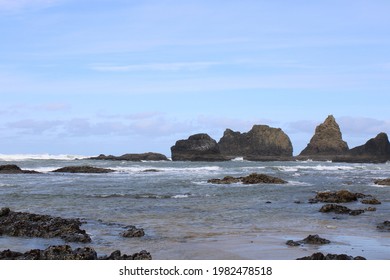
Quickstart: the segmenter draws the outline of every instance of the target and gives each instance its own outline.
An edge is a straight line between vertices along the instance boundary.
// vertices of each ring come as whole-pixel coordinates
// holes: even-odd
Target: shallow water
[[[0,207],[9,207],[14,211],[21,211],[58,216],[65,218],[81,218],[87,223],[83,225],[94,241],[90,245],[100,254],[108,254],[117,249],[128,254],[145,249],[151,253],[154,259],[294,259],[319,251],[326,253],[346,253],[353,256],[360,255],[370,259],[390,259],[390,233],[377,230],[377,224],[390,219],[390,187],[377,186],[373,183],[374,179],[390,177],[390,164],[349,164],[324,162],[249,162],[239,160],[228,162],[204,162],[200,163],[182,162],[138,162],[75,160],[71,155],[59,158],[41,157],[30,159],[21,157],[2,160],[0,164],[16,164],[22,168],[40,171],[44,174],[0,175]],[[318,191],[341,189],[373,195],[382,202],[375,212],[366,212],[359,216],[338,215],[318,212],[322,204],[309,204],[308,200]],[[208,179],[227,176],[246,176],[253,172],[262,173],[282,178],[290,183],[283,185],[216,185],[207,183]],[[0,249],[26,251],[35,248],[44,248],[52,244],[62,244],[61,240],[14,238],[0,236]],[[104,174],[57,174],[49,171],[69,165],[89,165],[115,169],[116,173]],[[310,234],[317,234],[332,241],[330,245],[289,248],[285,243],[288,239],[301,240]],[[146,236],[136,239],[125,239],[119,235],[127,224],[144,228]],[[356,202],[345,205],[353,209],[363,209],[370,206]],[[143,172],[151,168],[156,172]],[[84,244],[71,244],[76,247]]]

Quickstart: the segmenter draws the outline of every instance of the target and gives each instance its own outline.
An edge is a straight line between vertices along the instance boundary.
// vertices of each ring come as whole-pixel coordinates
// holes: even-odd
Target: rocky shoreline
[[[0,236],[5,235],[15,237],[42,238],[48,239],[53,238],[59,238],[68,243],[92,243],[91,236],[84,230],[79,227],[84,223],[79,219],[66,219],[59,217],[22,212],[15,212],[6,207],[0,209]],[[90,247],[86,247],[78,248],[73,250],[68,244],[62,245],[50,246],[44,250],[36,249],[31,250],[24,253],[5,250],[0,252],[0,260],[152,260],[151,254],[145,250],[131,255],[122,254],[118,249],[108,256],[99,257],[96,251]],[[145,236],[144,230],[131,226],[126,226],[127,230],[120,235],[124,238],[135,238]]]

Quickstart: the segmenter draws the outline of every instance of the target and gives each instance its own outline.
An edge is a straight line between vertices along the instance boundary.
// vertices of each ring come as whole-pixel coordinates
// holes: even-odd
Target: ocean
[[[145,250],[149,251],[154,259],[164,260],[227,259],[254,259],[289,260],[310,255],[317,252],[362,256],[374,260],[390,260],[390,232],[377,230],[377,225],[390,219],[390,187],[375,185],[374,180],[390,177],[390,164],[355,164],[307,161],[275,162],[249,162],[239,158],[228,162],[140,162],[88,160],[81,156],[63,155],[0,155],[0,164],[15,164],[24,169],[38,171],[42,174],[0,174],[0,207],[8,207],[12,210],[70,218],[79,218],[86,223],[81,227],[91,235],[92,244],[69,244],[75,247],[92,246],[101,256],[119,249],[125,255]],[[308,202],[319,191],[342,189],[372,195],[383,203],[379,205],[367,205],[356,202],[343,204],[352,209],[364,209],[370,206],[376,207],[377,211],[368,211],[358,216],[318,212],[323,203],[312,204]],[[0,250],[9,249],[22,252],[65,243],[60,239],[49,239],[10,237],[2,235],[0,239]],[[281,185],[271,184],[243,185],[239,183],[228,185],[207,184],[208,179],[230,176],[245,176],[255,172],[282,178],[289,183]],[[72,165],[86,165],[114,169],[115,173],[103,174],[74,174],[49,172],[55,169]],[[311,234],[318,234],[332,243],[324,245],[307,245],[292,247],[285,245],[287,240],[301,240]],[[144,229],[145,236],[138,238],[125,238],[120,235],[129,224]]]

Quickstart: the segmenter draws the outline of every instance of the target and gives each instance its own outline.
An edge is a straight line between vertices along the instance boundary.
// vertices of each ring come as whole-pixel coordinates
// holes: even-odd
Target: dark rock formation
[[[207,134],[196,134],[191,136],[186,140],[178,140],[175,145],[171,147],[172,159],[174,161],[222,161],[227,160],[221,153],[217,142],[213,139]]]
[[[377,199],[372,197],[371,197],[369,198],[368,198],[361,200],[361,203],[366,204],[374,205],[378,205],[382,203]]]
[[[375,184],[380,185],[386,185],[390,186],[390,178],[386,178],[388,179],[379,179],[374,181]]]
[[[365,258],[360,256],[354,257],[344,254],[330,254],[324,255],[323,253],[317,252],[319,253],[315,253],[310,256],[296,259],[299,260],[366,260]]]
[[[88,247],[78,248],[74,250],[68,245],[60,245],[58,246],[51,246],[43,250],[36,249],[23,253],[7,250],[0,252],[0,260],[151,260],[152,258],[149,252],[143,251],[136,253],[132,255],[122,255],[120,251],[115,251],[109,256],[98,257],[96,251],[92,248]]]
[[[223,136],[218,143],[222,155],[230,158],[241,157],[247,160],[261,161],[272,160],[291,160],[292,158],[293,147],[289,138],[280,128],[272,128],[266,125],[254,125],[250,131],[246,133],[235,132],[229,129],[226,129]]]
[[[237,177],[227,176],[222,179],[211,179],[207,181],[208,183],[219,184],[228,184],[241,182],[244,184],[283,184],[287,183],[287,182],[279,178],[263,174],[261,174],[253,173],[249,175],[244,177]]]
[[[390,221],[384,221],[384,222],[378,225],[377,228],[382,231],[389,231],[390,233]]]
[[[51,172],[64,173],[106,173],[115,172],[115,170],[110,169],[100,168],[89,166],[67,166],[53,171]]]
[[[297,158],[308,158],[318,160],[331,160],[334,156],[341,155],[347,152],[349,148],[346,142],[342,140],[342,134],[340,128],[335,119],[332,115],[329,115],[323,123],[316,127],[314,136],[311,138],[310,142],[304,150],[300,154]]]
[[[137,161],[135,162],[144,161],[166,161],[169,159],[164,155],[159,153],[147,152],[149,153],[133,154],[130,153],[119,156],[108,155],[108,156],[101,154],[99,156],[90,158],[88,159],[99,160],[105,160],[126,161]]]
[[[135,226],[128,226],[126,231],[121,234],[123,237],[130,238],[137,237],[141,237],[145,235],[144,229],[140,228],[136,228]]]
[[[16,165],[12,164],[8,164],[6,165],[0,165],[0,174],[35,174],[39,173],[39,172],[31,170],[23,170],[19,167]]]
[[[309,236],[302,240],[298,241],[288,240],[286,243],[287,245],[292,246],[299,246],[305,244],[320,245],[329,244],[330,242],[329,240],[322,238],[318,235],[309,235]]]
[[[51,238],[60,238],[68,242],[80,242],[84,243],[91,242],[91,238],[84,230],[80,229],[82,222],[77,219],[65,219],[58,217],[54,217],[47,215],[42,215],[20,212],[14,212],[7,208],[2,208],[0,211],[0,236],[5,235],[19,237],[28,237]]]
[[[354,148],[345,153],[344,155],[334,158],[333,161],[338,162],[343,162],[366,163],[382,163],[386,162],[390,160],[390,145],[388,137],[386,133],[379,133],[376,137],[369,140],[363,145]]]
[[[308,201],[311,203],[323,202],[328,203],[344,203],[356,201],[360,198],[362,198],[366,197],[366,195],[359,193],[353,193],[347,190],[342,190],[333,192],[330,191],[318,192],[315,198]]]
[[[354,216],[360,215],[361,214],[365,212],[364,210],[359,210],[361,209],[356,210],[352,210],[345,206],[340,205],[336,204],[327,204],[323,206],[322,206],[320,210],[318,211],[325,213],[333,212],[337,214],[348,214]]]

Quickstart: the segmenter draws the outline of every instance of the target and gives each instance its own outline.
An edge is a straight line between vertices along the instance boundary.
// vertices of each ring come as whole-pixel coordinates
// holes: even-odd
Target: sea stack
[[[340,128],[335,119],[333,115],[329,115],[323,123],[316,127],[314,136],[311,138],[310,142],[304,150],[300,154],[298,158],[304,159],[325,160],[332,160],[336,156],[342,155],[349,151],[348,145],[342,138],[342,134]]]
[[[171,147],[172,160],[175,161],[222,161],[227,160],[221,153],[217,142],[208,135],[209,134],[201,133],[199,134],[191,135],[188,139],[184,140],[178,140],[175,145]]]
[[[293,149],[292,144],[288,136],[279,128],[273,128],[266,125],[254,125],[250,131],[246,133],[235,132],[230,129],[226,129],[223,136],[220,140],[218,144],[222,155],[231,159],[237,157],[242,157],[247,160],[261,161],[274,160],[291,160],[292,158]]]
[[[372,138],[365,143],[364,145],[358,146],[348,151],[345,155],[335,158],[334,161],[341,162],[369,163],[382,163],[390,161],[390,145],[388,137],[386,133],[381,132],[374,138]]]

